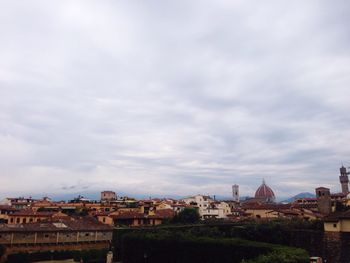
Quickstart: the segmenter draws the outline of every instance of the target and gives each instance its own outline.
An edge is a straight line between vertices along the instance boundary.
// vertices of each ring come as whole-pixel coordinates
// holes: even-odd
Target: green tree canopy
[[[200,218],[198,211],[194,208],[185,208],[185,209],[178,213],[173,219],[174,223],[191,224],[198,222]]]

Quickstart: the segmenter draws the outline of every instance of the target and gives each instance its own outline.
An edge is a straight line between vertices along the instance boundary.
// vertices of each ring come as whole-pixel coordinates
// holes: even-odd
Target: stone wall
[[[342,232],[344,233],[336,232],[325,232],[324,241],[324,248],[323,253],[324,251],[323,258],[327,259],[327,263],[346,263],[350,262],[350,233],[348,233]]]
[[[293,231],[289,245],[298,247],[306,249],[309,252],[310,256],[319,256],[324,259],[326,263],[350,263],[350,233],[331,232],[315,231],[311,231],[301,230],[299,231]]]
[[[0,244],[6,244],[4,245],[15,244],[35,244],[40,243],[44,244],[51,243],[60,243],[83,242],[108,241],[112,239],[112,231],[83,231],[79,232],[61,231],[56,232],[21,232],[5,233],[1,233],[0,240]]]
[[[6,259],[8,255],[20,253],[31,253],[38,252],[57,251],[78,250],[89,250],[108,249],[110,245],[109,242],[98,242],[94,243],[89,243],[69,244],[65,244],[43,245],[24,245],[10,246],[6,246],[5,254],[3,256],[0,260],[0,262],[5,262]]]

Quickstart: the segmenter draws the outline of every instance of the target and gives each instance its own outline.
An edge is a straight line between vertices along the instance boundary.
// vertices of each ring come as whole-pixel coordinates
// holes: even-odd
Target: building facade
[[[340,169],[340,174],[339,178],[341,186],[342,192],[343,194],[347,195],[349,192],[349,182],[347,169],[343,166]]]
[[[0,224],[0,244],[5,245],[32,245],[63,244],[93,242],[109,242],[112,240],[113,228],[107,225],[99,223],[97,220],[91,219],[71,219],[69,220],[58,220],[54,222],[44,222],[25,224],[10,225],[6,224]]]
[[[216,201],[209,196],[201,195],[195,195],[197,196],[189,197],[181,200],[187,204],[197,208],[201,219],[217,218],[218,219],[223,218],[227,218],[227,216],[232,213],[231,212],[230,206],[226,202],[222,202]]]
[[[117,199],[117,196],[115,192],[111,191],[105,191],[101,192],[101,201],[113,201]]]
[[[239,201],[239,186],[236,184],[235,183],[232,187],[233,201],[238,203]]]

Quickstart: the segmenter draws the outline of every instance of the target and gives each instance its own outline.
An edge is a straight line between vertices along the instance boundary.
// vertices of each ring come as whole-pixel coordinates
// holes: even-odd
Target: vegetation
[[[81,259],[83,259],[84,263],[104,263],[106,259],[107,249],[101,249],[99,250],[89,250],[79,251],[75,250],[59,251],[53,251],[55,252],[48,251],[44,252],[24,253],[20,253],[9,255],[7,259],[6,263],[27,263],[35,261],[50,260],[58,260],[69,259],[73,258],[75,262],[80,262]]]
[[[233,223],[221,222],[207,222],[205,223],[199,222],[195,224],[183,224],[163,225],[152,228],[129,228],[115,229],[113,244],[115,255],[117,260],[122,260],[122,253],[126,247],[124,241],[124,237],[129,236],[130,233],[142,234],[143,233],[150,233],[153,235],[166,232],[173,238],[182,235],[193,238],[210,238],[216,240],[227,240],[236,239],[271,243],[276,245],[293,246],[302,248],[307,250],[311,255],[319,252],[320,243],[323,238],[323,223],[319,221],[287,220],[276,220],[257,223],[256,221],[249,220],[249,221]],[[257,263],[266,262],[289,262],[284,259],[285,255],[282,250],[279,253],[263,254],[259,257],[254,259]],[[293,250],[295,255],[302,253],[298,250]],[[245,262],[251,263],[255,261],[249,261],[246,257]],[[293,259],[292,255],[288,254],[292,261]],[[279,257],[277,261],[273,259]],[[301,250],[303,254],[306,251]],[[207,250],[211,250],[208,246]]]
[[[198,213],[197,209],[191,208],[186,208],[180,212],[176,215],[174,217],[171,223],[191,224],[197,223],[199,221],[200,217],[199,213]]]
[[[173,233],[169,231],[160,230],[156,232],[142,231],[130,233],[125,235],[122,242],[122,262],[127,263],[147,262],[154,263],[162,262],[175,263],[179,262],[184,263],[204,263],[208,262],[212,263],[217,262],[223,263],[230,262],[239,262],[260,263],[270,262],[291,263],[304,263],[308,262],[308,255],[305,250],[265,243],[250,241],[237,238],[229,238],[197,237],[188,233]]]
[[[278,263],[276,262],[283,263],[296,263],[294,262],[303,263],[308,263],[309,259],[308,255],[305,250],[299,249],[295,249],[291,250],[290,248],[286,249],[281,248],[279,249],[277,248],[276,250],[268,254],[262,255],[255,259],[247,261],[247,263]]]
[[[5,249],[6,250],[4,246],[2,245],[0,245],[0,260],[2,258],[5,253]]]
[[[75,210],[75,213],[73,213],[77,216],[87,216],[88,214],[88,209],[84,207],[83,208],[79,207],[78,206]]]

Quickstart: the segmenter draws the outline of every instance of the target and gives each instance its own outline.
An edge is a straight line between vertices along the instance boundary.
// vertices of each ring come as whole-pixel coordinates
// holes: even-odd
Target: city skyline
[[[341,192],[338,176],[341,165],[350,166],[350,150],[347,144],[350,140],[350,60],[349,19],[350,3],[343,1],[332,2],[306,1],[221,1],[204,1],[126,1],[107,1],[96,3],[89,1],[31,1],[19,4],[13,1],[1,3],[0,12],[0,33],[4,41],[0,41],[0,197],[32,194],[65,195],[110,189],[130,195],[165,196],[170,193],[179,196],[195,194],[219,194],[231,196],[231,185],[238,184],[241,195],[253,195],[263,178],[274,191],[277,198],[290,196],[303,192],[313,192],[317,186],[329,187],[332,192]]]

